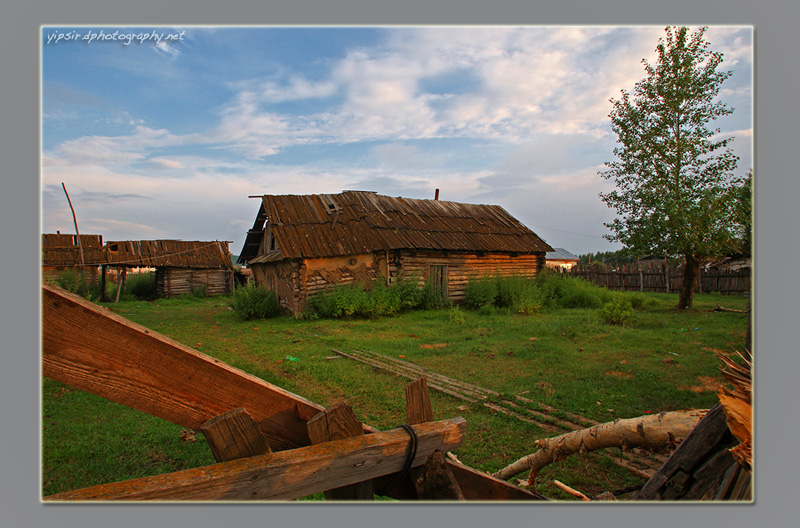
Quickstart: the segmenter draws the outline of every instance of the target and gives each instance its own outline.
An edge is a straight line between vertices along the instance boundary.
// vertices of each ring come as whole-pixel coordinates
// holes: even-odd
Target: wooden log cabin
[[[83,272],[88,280],[97,280],[99,268],[104,259],[102,235],[87,234],[81,235],[56,233],[54,234],[42,234],[41,249],[41,260],[42,270],[45,277],[54,277],[71,270],[79,273]]]
[[[234,275],[229,247],[229,242],[217,241],[145,240],[141,241],[110,241],[104,246],[106,266],[120,269],[124,272],[132,268],[155,268],[156,294],[160,296],[169,297],[193,293],[203,288],[208,296],[229,294],[233,291]]]
[[[250,267],[256,284],[275,291],[284,310],[295,315],[302,312],[307,297],[342,284],[369,283],[376,280],[386,281],[387,285],[404,278],[418,281],[421,285],[433,280],[433,285],[455,304],[463,301],[468,280],[483,276],[506,275],[535,276],[545,264],[545,254],[553,248],[499,206],[469,204],[446,201],[389,197],[366,191],[345,191],[339,194],[250,196],[261,200],[256,219],[246,238],[238,263]]]

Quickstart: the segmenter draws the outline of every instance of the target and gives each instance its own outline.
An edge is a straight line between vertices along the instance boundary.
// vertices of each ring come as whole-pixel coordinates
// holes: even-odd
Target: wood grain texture
[[[345,403],[341,403],[324,410],[308,422],[309,436],[313,444],[317,444],[346,438],[364,436],[364,431],[362,425],[349,405]],[[370,501],[374,500],[373,486],[371,480],[331,489],[325,490],[326,501]]]
[[[146,500],[157,501],[292,500],[335,487],[353,484],[399,471],[404,465],[408,434],[400,428],[393,430],[338,440],[296,449],[218,463],[210,466],[81,489],[45,497],[44,501],[113,501]],[[422,465],[434,450],[446,452],[461,446],[465,429],[465,421],[462,417],[414,426],[419,443],[413,466]]]
[[[258,427],[258,425],[245,409],[238,408],[213,418],[202,425],[200,429],[203,433],[217,462],[232,460],[239,458],[265,454],[272,451],[266,438]]]
[[[42,372],[44,376],[191,429],[197,430],[211,418],[238,407],[246,408],[268,439],[274,450],[287,449],[310,444],[305,423],[324,408],[323,407],[121,317],[106,309],[51,285],[42,284]]]

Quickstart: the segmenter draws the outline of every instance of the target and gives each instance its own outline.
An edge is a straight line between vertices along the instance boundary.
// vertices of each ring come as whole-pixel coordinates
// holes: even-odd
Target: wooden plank
[[[309,436],[313,444],[317,444],[352,437],[364,436],[364,428],[349,405],[345,403],[340,403],[321,412],[308,422],[308,428]],[[371,501],[375,499],[371,480],[324,491],[326,500],[333,501],[349,500],[356,501]]]
[[[449,468],[455,477],[464,496],[466,501],[534,501],[549,500],[540,494],[531,492],[507,482],[495,478],[468,466],[447,460]]]
[[[352,484],[400,471],[405,462],[408,433],[399,428],[389,431],[348,438],[285,451],[234,460],[168,474],[141,478],[71,491],[45,497],[44,501],[116,501],[139,500],[167,501],[252,500],[292,500],[334,487]],[[435,450],[447,452],[462,444],[466,421],[461,417],[413,426],[419,445],[411,467],[422,465]]]
[[[212,451],[217,462],[232,460],[239,458],[265,454],[271,452],[269,444],[253,418],[242,408],[237,408],[209,420],[200,427]]]
[[[412,425],[432,421],[433,417],[432,407],[425,377],[423,377],[406,385],[405,390],[407,423]]]
[[[48,284],[42,284],[42,371],[44,376],[191,429],[197,430],[211,418],[238,407],[246,408],[268,439],[273,450],[287,449],[309,444],[306,422],[320,411],[323,407],[170,339],[77,296]]]

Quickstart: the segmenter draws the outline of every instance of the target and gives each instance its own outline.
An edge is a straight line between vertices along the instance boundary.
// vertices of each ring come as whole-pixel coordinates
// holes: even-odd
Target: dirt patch
[[[420,348],[425,349],[435,349],[444,348],[448,346],[448,344],[446,343],[440,343],[436,344],[426,344],[420,345]]]
[[[554,388],[550,383],[546,382],[540,382],[535,385],[544,392],[544,394],[549,396],[554,394],[555,393],[555,389]]]
[[[721,389],[724,385],[720,379],[709,376],[702,376],[698,378],[699,385],[693,386],[683,386],[677,387],[681,390],[688,390],[696,393],[707,392],[715,392]]]
[[[604,373],[607,377],[608,376],[624,379],[632,378],[633,374],[627,372],[617,371],[608,371]]]

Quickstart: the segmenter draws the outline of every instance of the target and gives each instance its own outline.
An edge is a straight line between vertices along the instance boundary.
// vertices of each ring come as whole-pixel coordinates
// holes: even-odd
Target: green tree
[[[718,138],[719,129],[709,129],[708,124],[719,117],[730,114],[733,110],[717,99],[721,84],[732,72],[716,71],[723,59],[721,53],[710,50],[702,28],[690,35],[687,27],[666,27],[666,37],[658,40],[656,65],[642,60],[647,76],[635,85],[632,95],[623,89],[621,99],[612,99],[611,128],[619,136],[613,152],[617,160],[606,163],[607,170],[600,172],[602,178],[615,180],[616,190],[599,195],[607,205],[616,209],[618,216],[613,222],[605,224],[612,232],[606,239],[622,242],[626,247],[637,252],[685,257],[684,285],[679,297],[678,308],[690,308],[701,264],[707,259],[721,256],[732,249],[741,230],[736,208],[743,181],[732,174],[739,162],[729,146],[733,137]]]

